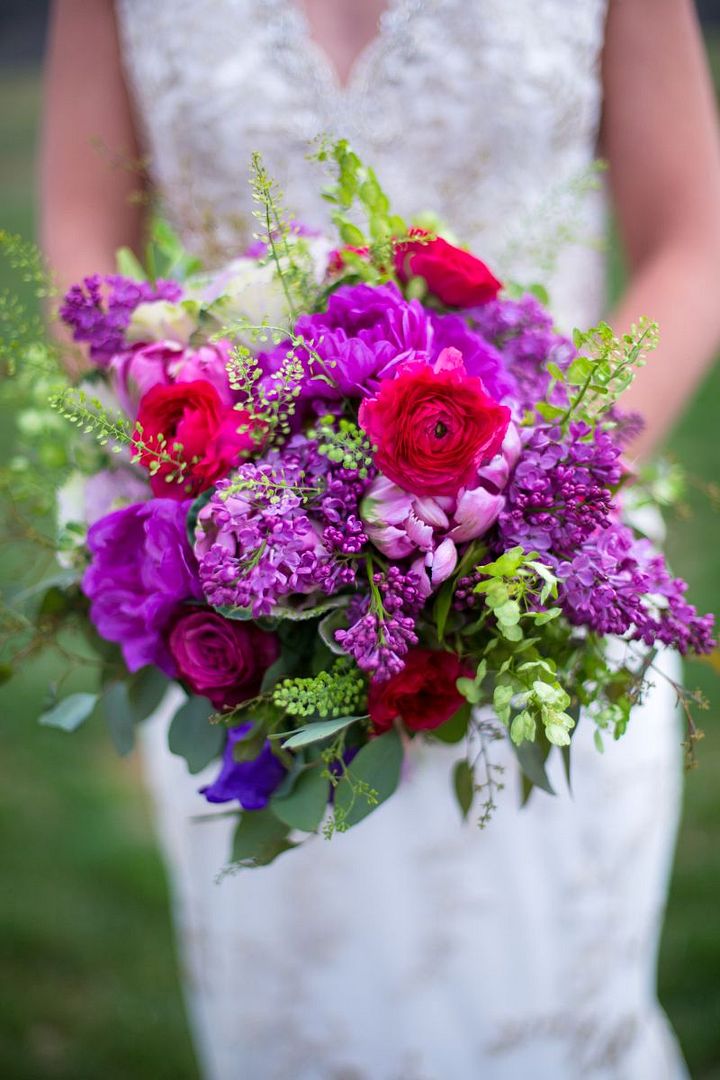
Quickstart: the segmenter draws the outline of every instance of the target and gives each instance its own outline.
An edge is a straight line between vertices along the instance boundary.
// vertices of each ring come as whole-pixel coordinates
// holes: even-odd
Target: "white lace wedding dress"
[[[214,884],[230,845],[231,821],[194,822],[210,808],[196,792],[209,774],[194,778],[166,748],[167,707],[147,725],[143,741],[146,771],[171,876],[188,1004],[203,1072],[209,1080],[572,1080],[586,1077],[657,1080],[685,1075],[677,1047],[655,996],[655,957],[679,807],[680,737],[671,687],[660,680],[621,744],[596,753],[588,725],[580,723],[574,749],[574,797],[568,792],[556,761],[557,798],[536,791],[522,810],[511,756],[499,748],[506,783],[494,820],[485,831],[459,823],[448,778],[457,750],[418,749],[402,788],[382,810],[346,836],[317,840],[266,869],[244,872]],[[598,68],[606,0],[394,0],[343,89],[292,0],[117,0],[126,69],[149,151],[153,176],[173,220],[191,245],[207,243],[209,220],[237,252],[253,231],[246,180],[250,151],[260,149],[300,220],[320,227],[326,219],[316,167],[306,160],[309,141],[321,131],[346,135],[376,170],[403,215],[432,208],[507,277],[548,281],[560,325],[589,324],[602,310],[605,266],[596,242],[604,227],[602,198],[582,192],[595,151],[601,93]],[[563,248],[554,267],[547,260],[558,244]]]

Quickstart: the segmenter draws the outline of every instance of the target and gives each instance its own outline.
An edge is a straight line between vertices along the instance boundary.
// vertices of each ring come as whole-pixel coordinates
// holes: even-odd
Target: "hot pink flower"
[[[222,341],[212,344],[204,344],[195,349],[170,340],[137,345],[114,357],[110,366],[111,374],[121,406],[131,416],[135,417],[140,400],[149,390],[158,385],[165,386],[203,380],[214,386],[224,404],[231,405],[234,399],[230,386],[226,367],[229,355],[229,344]]]
[[[434,365],[410,363],[399,369],[395,378],[383,380],[376,397],[362,401],[359,417],[361,425],[377,448],[375,462],[380,471],[406,491],[419,496],[451,496],[475,477],[478,468],[489,463],[499,451],[510,420],[510,410],[488,396],[480,378],[468,376],[460,352],[452,347],[442,351]]]

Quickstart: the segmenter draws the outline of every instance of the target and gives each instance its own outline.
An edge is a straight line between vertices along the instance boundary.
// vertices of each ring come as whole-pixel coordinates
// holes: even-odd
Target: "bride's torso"
[[[604,227],[600,197],[585,191],[596,148],[601,99],[599,68],[607,0],[477,0],[389,0],[377,33],[356,58],[342,86],[335,65],[317,41],[299,0],[173,0],[116,0],[124,57],[154,180],[172,221],[196,248],[219,242],[237,254],[253,235],[252,204],[247,183],[249,154],[258,149],[284,190],[287,206],[305,223],[320,227],[328,220],[319,167],[306,159],[313,140],[320,134],[343,135],[375,169],[398,211],[407,217],[429,209],[439,214],[458,236],[506,274],[524,282],[549,278],[555,310],[563,324],[593,319],[603,295],[603,259],[593,248]]]

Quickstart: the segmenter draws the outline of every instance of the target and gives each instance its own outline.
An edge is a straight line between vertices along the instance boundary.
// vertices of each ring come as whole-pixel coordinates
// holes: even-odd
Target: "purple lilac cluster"
[[[250,609],[255,617],[268,614],[285,603],[291,594],[334,593],[356,581],[355,563],[342,556],[355,555],[367,541],[356,511],[366,485],[352,470],[334,469],[312,441],[296,435],[284,449],[272,451],[261,461],[244,465],[230,478],[218,484],[216,492],[199,514],[195,551],[199,560],[200,579],[207,601],[215,607],[229,606]]]
[[[538,401],[546,400],[551,377],[547,370],[547,362],[553,362],[562,370],[566,369],[576,355],[572,343],[554,330],[552,318],[534,295],[528,293],[518,300],[503,298],[492,301],[472,311],[472,326],[502,354],[505,366],[515,380],[516,388],[513,396],[522,409],[534,409]],[[556,391],[561,399],[564,392],[560,386]],[[564,400],[552,402],[562,405]]]
[[[369,598],[357,598],[348,608],[350,627],[335,631],[336,640],[348,654],[352,656],[360,668],[370,674],[375,682],[385,681],[404,668],[404,657],[410,647],[419,643],[415,627],[416,617],[424,602],[420,590],[417,575],[404,575],[397,566],[391,566],[384,574],[378,573],[373,576],[374,591],[380,602],[373,604]]]
[[[107,366],[115,355],[126,347],[125,333],[133,312],[141,303],[160,300],[175,302],[181,298],[182,290],[178,282],[158,280],[154,283],[137,281],[118,275],[93,275],[85,278],[81,284],[75,285],[67,292],[60,310],[60,317],[73,330],[73,338],[76,342],[89,344],[89,353],[92,360],[101,367]]]
[[[675,647],[683,654],[691,650],[697,653],[708,653],[714,648],[712,615],[699,616],[695,608],[684,599],[687,583],[670,575],[663,556],[655,551],[649,541],[636,539],[628,526],[616,523],[594,535],[571,559],[558,563],[557,572],[562,581],[560,600],[566,615],[573,624],[589,626],[599,634],[630,634],[632,638],[651,646],[657,641]]]
[[[583,423],[574,423],[564,438],[558,430],[546,426],[532,429],[506,493],[506,506],[499,519],[500,550],[520,544],[523,548],[567,558],[598,529],[609,525],[612,502],[612,490],[621,478],[620,450],[607,433],[598,429],[593,432]]]

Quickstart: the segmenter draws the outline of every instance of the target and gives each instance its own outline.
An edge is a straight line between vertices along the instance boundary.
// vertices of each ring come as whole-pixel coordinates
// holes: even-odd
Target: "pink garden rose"
[[[433,366],[411,362],[398,369],[396,376],[381,383],[376,397],[365,399],[360,406],[359,422],[376,448],[375,462],[381,472],[405,491],[420,496],[452,496],[474,479],[478,468],[489,463],[499,451],[510,421],[510,410],[489,397],[480,378],[467,375],[461,354],[456,348],[445,348]]]
[[[274,634],[263,631],[253,624],[226,619],[216,612],[203,608],[186,607],[174,623],[168,637],[168,646],[180,678],[194,693],[207,697],[216,708],[232,707],[258,694],[264,673],[279,655],[279,642]]]
[[[156,342],[138,344],[114,357],[110,365],[111,376],[122,408],[133,418],[136,414],[140,400],[149,390],[158,385],[166,386],[203,380],[214,386],[224,404],[231,405],[234,399],[230,386],[226,368],[230,347],[229,343],[222,341],[212,344],[204,344],[196,348],[190,348],[170,339]]]

